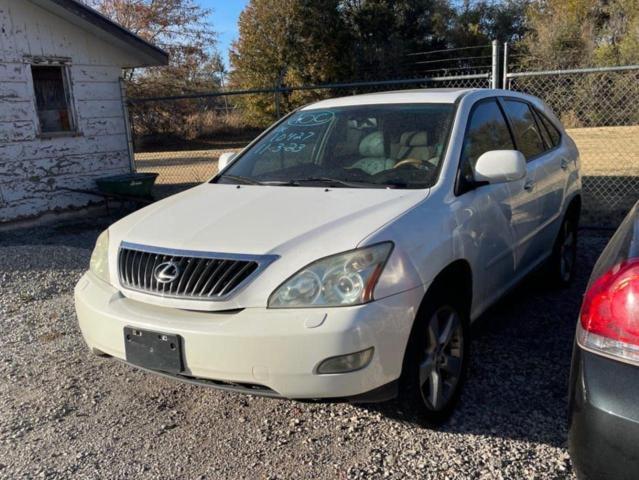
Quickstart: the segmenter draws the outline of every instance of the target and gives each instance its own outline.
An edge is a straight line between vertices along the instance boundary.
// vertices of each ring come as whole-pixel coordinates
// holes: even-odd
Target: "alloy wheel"
[[[462,373],[464,345],[462,322],[460,316],[452,307],[444,306],[437,310],[431,317],[428,324],[426,348],[419,367],[419,382],[422,398],[429,409],[436,411],[442,410],[448,403],[453,395]]]

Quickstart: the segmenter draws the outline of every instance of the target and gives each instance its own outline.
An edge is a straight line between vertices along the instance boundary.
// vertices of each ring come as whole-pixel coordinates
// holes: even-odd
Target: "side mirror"
[[[516,150],[494,150],[483,153],[477,160],[474,169],[474,177],[476,182],[501,183],[510,182],[519,180],[525,177],[527,173],[525,158],[522,153]]]
[[[236,154],[235,152],[224,152],[219,156],[218,163],[218,171],[222,170],[235,158]]]

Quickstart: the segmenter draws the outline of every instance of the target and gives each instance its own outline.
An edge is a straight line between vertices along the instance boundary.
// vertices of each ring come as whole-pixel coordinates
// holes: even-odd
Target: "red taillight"
[[[639,346],[639,259],[631,259],[618,264],[594,281],[586,293],[582,307],[580,318],[582,328],[585,332],[626,344]]]

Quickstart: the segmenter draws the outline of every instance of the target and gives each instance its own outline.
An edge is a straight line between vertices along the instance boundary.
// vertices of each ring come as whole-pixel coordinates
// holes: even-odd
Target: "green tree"
[[[527,19],[530,29],[521,44],[527,52],[526,66],[536,68],[572,68],[592,64],[594,50],[596,42],[596,32],[600,27],[603,21],[602,13],[599,0],[541,0],[531,3],[527,12]]]
[[[615,0],[602,4],[602,12],[605,20],[599,32],[594,51],[595,62],[599,65],[622,65],[639,63],[639,0]]]
[[[497,1],[482,0],[471,2],[467,0],[456,8],[455,14],[447,33],[448,43],[450,47],[461,47],[479,45],[486,45],[493,40],[512,42],[521,40],[527,32],[526,19],[526,11],[532,0],[515,0]]]
[[[351,35],[351,47],[352,69],[357,79],[377,79],[403,75],[410,70],[411,59],[407,58],[409,54],[428,50],[445,48],[447,30],[454,13],[447,0],[342,0],[341,9],[347,27]]]
[[[531,3],[527,11],[527,19],[529,30],[522,43],[528,54],[527,62],[530,66],[545,68],[571,68],[598,65],[615,65],[639,62],[639,0],[540,0]]]
[[[349,75],[347,58],[348,34],[340,16],[337,0],[252,0],[239,17],[239,38],[232,46],[230,53],[231,66],[230,83],[231,87],[249,89],[302,84],[331,82]],[[257,94],[236,99],[250,122],[260,125],[270,122],[275,116],[276,105],[272,94]],[[296,92],[290,95],[280,94],[280,112],[285,112],[294,106],[317,98],[319,92]]]

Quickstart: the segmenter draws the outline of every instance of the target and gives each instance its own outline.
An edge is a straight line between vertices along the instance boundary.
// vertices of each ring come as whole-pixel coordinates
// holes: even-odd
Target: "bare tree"
[[[201,7],[193,0],[87,0],[87,3],[105,15],[142,38],[155,44],[169,53],[170,63],[168,67],[148,68],[141,71],[128,70],[126,77],[134,92],[150,94],[156,91],[163,94],[210,89],[219,85],[219,74],[223,67],[221,59],[216,47],[217,41],[216,34],[211,23],[212,10]]]

